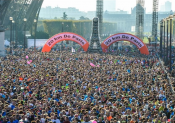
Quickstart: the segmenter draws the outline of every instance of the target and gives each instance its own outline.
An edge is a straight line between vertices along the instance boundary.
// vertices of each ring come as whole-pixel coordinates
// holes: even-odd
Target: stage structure
[[[90,45],[88,51],[91,52],[102,52],[101,45],[100,46],[101,39],[99,35],[99,21],[98,17],[94,17],[96,18],[93,18],[93,21],[92,34],[90,38]]]
[[[155,41],[156,42],[155,47],[156,49],[157,39],[157,32],[158,28],[157,30],[158,26],[158,10],[159,0],[153,0],[153,7],[152,20],[152,33],[153,41]]]
[[[96,3],[97,1],[96,6],[96,17],[98,17],[99,21],[99,37],[100,35],[100,38],[103,33],[103,0],[97,0]],[[100,43],[101,43],[101,42],[100,41]]]
[[[144,25],[144,8],[145,0],[136,0],[136,36],[140,38],[141,39],[143,39]]]

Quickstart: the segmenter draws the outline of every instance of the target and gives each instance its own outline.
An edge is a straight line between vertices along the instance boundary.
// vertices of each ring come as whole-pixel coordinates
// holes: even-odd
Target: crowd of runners
[[[118,53],[104,54],[91,54],[78,52],[78,53],[72,53],[64,51],[65,52],[52,52],[48,53],[34,52],[26,52],[19,55],[9,55],[0,59],[0,123],[52,123],[50,122],[57,123],[168,123],[166,122],[175,123],[175,97],[172,86],[170,84],[167,78],[167,74],[162,67],[161,63],[156,56],[146,56],[136,52],[123,51]]]

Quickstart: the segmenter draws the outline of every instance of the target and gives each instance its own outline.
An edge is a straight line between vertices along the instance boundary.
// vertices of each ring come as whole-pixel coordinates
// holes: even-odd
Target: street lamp
[[[34,19],[35,28],[35,32],[33,33],[35,33],[34,38],[34,51],[36,48],[36,35],[37,25],[37,21],[38,20]]]
[[[167,24],[167,45],[166,58],[166,65],[168,65],[168,38],[169,28],[168,30],[169,22],[169,17],[166,18]]]
[[[157,34],[156,32],[154,36],[155,40],[155,53],[157,49]],[[156,23],[156,28],[157,28],[157,21]],[[157,30],[157,29],[156,29],[156,30]]]
[[[64,30],[64,23],[62,21],[62,33]],[[61,43],[61,52],[63,49],[63,40]]]
[[[12,52],[12,25],[13,17],[9,17],[10,23],[10,55]]]
[[[14,26],[15,22],[16,21],[12,20],[12,51],[13,51],[13,49],[15,41],[14,30]],[[12,52],[12,53],[13,53],[13,52]]]
[[[69,26],[67,24],[66,28],[66,32],[68,32],[68,30]],[[66,41],[66,44],[68,44],[68,41]]]
[[[171,63],[172,55],[171,57],[172,51],[172,45],[171,47],[172,43],[172,29],[173,23],[172,25],[173,15],[171,15],[169,16],[170,22],[170,65],[169,63],[170,67],[169,65],[170,71],[171,73],[171,66],[172,68]]]
[[[24,46],[23,51],[25,51],[25,50],[26,40],[25,42],[26,36],[25,38],[26,34],[26,25],[27,19],[25,17],[23,21],[24,21]]]
[[[162,59],[162,38],[163,26],[163,20],[161,20],[160,23],[160,56]]]
[[[166,19],[165,18],[163,19],[164,23],[164,64],[165,62],[166,58],[165,60],[166,56],[165,58],[166,55],[165,54],[166,49],[165,51],[165,29],[166,25],[165,27],[166,23]]]
[[[66,26],[66,31],[68,32],[69,25]]]

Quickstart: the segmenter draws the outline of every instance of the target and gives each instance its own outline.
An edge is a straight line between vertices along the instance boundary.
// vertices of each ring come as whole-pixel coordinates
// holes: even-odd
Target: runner
[[[157,57],[147,56],[142,55],[137,52],[121,51],[119,53],[105,54],[107,55],[99,54],[88,54],[79,52],[74,54],[67,52],[35,53],[29,52],[23,53],[19,56],[10,55],[4,58],[1,58],[0,71],[1,75],[0,86],[0,122],[4,123],[6,122],[10,123],[12,122],[16,123],[21,122],[28,123],[46,123],[50,122],[59,123],[117,123],[143,123],[145,122],[150,123],[154,122],[155,123],[175,122],[175,118],[174,114],[175,96],[171,91],[171,87],[169,84],[163,69],[160,64]]]

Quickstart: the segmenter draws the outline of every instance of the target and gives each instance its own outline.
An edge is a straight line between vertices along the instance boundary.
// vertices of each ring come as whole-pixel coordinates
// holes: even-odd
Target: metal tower
[[[142,39],[143,39],[144,24],[144,8],[145,0],[136,0],[136,36],[137,36]]]
[[[15,41],[23,41],[23,39],[20,39],[20,37],[23,38],[20,36],[23,32],[25,28],[25,31],[32,31],[32,26],[33,28],[35,24],[36,26],[36,22],[34,25],[34,19],[36,19],[37,20],[39,15],[40,9],[44,0],[10,0],[14,2],[11,2],[8,8],[7,13],[5,17],[4,25],[7,29],[10,24],[9,17],[13,17],[13,18],[15,22]],[[24,18],[28,19],[27,20],[27,22],[23,22]]]
[[[37,19],[40,11],[40,9],[44,0],[10,0],[12,1],[9,6],[7,11],[7,15],[6,13],[4,24],[6,27],[9,26],[10,20],[9,22],[9,17],[13,17],[13,18],[15,22],[17,27],[15,27],[19,30],[23,30],[24,26],[25,21],[24,23],[23,19],[25,18],[27,19],[26,28],[28,30],[30,30],[32,26],[34,18],[35,19]],[[3,1],[7,1],[9,0],[5,0]]]
[[[96,8],[96,17],[98,17],[99,21],[99,35],[101,36],[103,32],[103,0],[97,0],[96,3],[97,1]]]
[[[12,0],[0,0],[0,56],[4,56],[5,54],[4,40],[5,36],[5,32],[3,31],[5,31],[4,22],[5,15],[7,14],[7,10]]]
[[[11,4],[9,3],[13,0],[0,0],[0,31],[4,31],[4,19],[7,12],[8,6]]]
[[[152,20],[152,31],[153,41],[157,42],[157,35],[158,21],[158,8],[159,0],[153,0],[153,7]],[[155,44],[155,46],[156,46],[156,45]]]
[[[98,17],[95,17],[93,20],[92,34],[90,38],[90,45],[88,51],[91,52],[102,52],[100,43],[99,30],[99,21]]]

